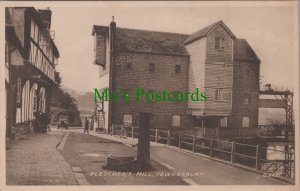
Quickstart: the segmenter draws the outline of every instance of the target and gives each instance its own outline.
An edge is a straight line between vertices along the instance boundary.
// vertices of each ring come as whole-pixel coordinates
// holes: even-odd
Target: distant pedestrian
[[[93,130],[94,128],[94,120],[95,119],[91,118],[91,125],[90,130]]]
[[[89,122],[87,117],[85,117],[84,129],[84,133],[88,132],[86,133],[89,134]]]

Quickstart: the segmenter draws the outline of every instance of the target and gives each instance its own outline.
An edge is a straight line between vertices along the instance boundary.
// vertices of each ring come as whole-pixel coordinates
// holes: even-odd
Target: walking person
[[[88,132],[86,133],[89,134],[89,122],[87,117],[85,117],[84,129],[84,133]]]

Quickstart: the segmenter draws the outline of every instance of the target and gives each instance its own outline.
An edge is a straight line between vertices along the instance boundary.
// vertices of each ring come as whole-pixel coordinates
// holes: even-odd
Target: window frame
[[[180,74],[181,72],[181,65],[177,64],[176,66],[175,64],[175,72],[176,74]]]
[[[225,117],[220,119],[219,123],[221,128],[227,128],[228,126],[228,118],[226,115]],[[221,124],[221,120],[225,120],[224,121],[226,124],[226,126],[222,126]]]
[[[250,94],[244,94],[243,99],[243,105],[250,105]],[[247,101],[246,102],[246,100],[247,100]]]
[[[155,71],[155,64],[154,63],[150,63],[149,66],[149,71],[150,73],[154,73]]]
[[[21,77],[17,77],[16,88],[16,101],[17,103],[21,103],[22,95],[22,78]]]
[[[221,96],[222,91],[221,90],[223,89],[217,88],[219,89],[215,89],[215,101],[222,101]]]
[[[126,70],[128,70],[132,68],[132,63],[130,62],[126,62]]]
[[[132,124],[132,118],[133,118],[131,114],[127,114],[123,115],[123,125],[126,126],[132,126],[133,122]],[[127,123],[127,121],[131,121],[129,122],[131,123]],[[130,118],[126,118],[127,117],[131,117]],[[124,120],[126,119],[127,119],[127,120]],[[131,119],[129,120],[128,119]]]
[[[172,114],[172,127],[180,127],[181,125],[181,116],[179,115],[174,114],[173,116]],[[178,124],[179,122],[179,126]]]
[[[249,128],[250,126],[250,120],[249,116],[243,116],[242,119],[242,128]],[[247,119],[248,120],[247,123],[249,125],[245,126],[244,125],[244,118],[246,120]]]
[[[215,39],[215,49],[218,50],[224,50],[225,46],[224,47],[225,41],[225,37],[216,36]]]

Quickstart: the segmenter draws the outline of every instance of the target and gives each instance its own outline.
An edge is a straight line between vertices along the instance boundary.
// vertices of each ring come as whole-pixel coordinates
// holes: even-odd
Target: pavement
[[[65,133],[66,132],[60,131],[51,131],[46,134],[32,134],[25,136],[11,144],[8,150],[6,150],[6,184],[9,185],[78,185],[78,182],[72,169],[70,165],[66,161],[56,148],[56,147],[60,142]]]

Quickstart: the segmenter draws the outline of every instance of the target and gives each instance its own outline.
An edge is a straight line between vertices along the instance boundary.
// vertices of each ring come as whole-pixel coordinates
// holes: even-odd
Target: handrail
[[[176,137],[172,134],[172,130],[150,129],[150,141],[158,142],[163,143],[169,145],[173,141],[178,141],[178,145],[179,149],[190,149],[194,152],[200,152],[199,150],[205,149],[210,157],[219,157],[216,152],[221,152],[230,155],[230,163],[237,163],[236,157],[240,156],[241,157],[249,158],[255,160],[256,168],[258,170],[266,171],[265,169],[261,169],[264,164],[270,162],[277,163],[281,165],[285,166],[291,170],[289,170],[290,174],[286,174],[287,178],[294,179],[294,172],[295,166],[294,160],[285,160],[288,164],[282,164],[282,160],[276,161],[272,160],[268,160],[261,158],[260,153],[262,149],[266,151],[268,150],[291,155],[295,155],[294,151],[284,151],[270,148],[262,147],[258,145],[254,145],[243,143],[239,143],[232,141],[223,140],[215,138],[205,137],[190,134],[186,133],[176,133]],[[120,136],[126,136],[131,135],[131,138],[137,137],[135,136],[140,134],[134,129],[139,129],[139,127],[133,126],[113,125],[112,131],[112,135],[120,134]],[[236,152],[236,146],[242,146],[250,148],[255,148],[256,152],[252,154]],[[197,144],[200,142],[202,144]]]

